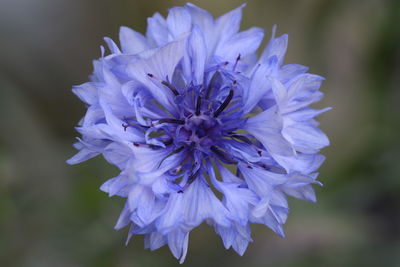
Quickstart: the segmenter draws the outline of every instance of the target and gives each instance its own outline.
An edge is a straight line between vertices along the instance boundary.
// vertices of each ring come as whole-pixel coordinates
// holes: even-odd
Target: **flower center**
[[[190,143],[194,143],[199,146],[206,147],[210,147],[216,140],[216,139],[220,138],[221,134],[220,122],[215,118],[211,116],[209,111],[207,111],[198,113],[198,115],[194,114],[187,117],[183,128],[188,134],[188,140]]]

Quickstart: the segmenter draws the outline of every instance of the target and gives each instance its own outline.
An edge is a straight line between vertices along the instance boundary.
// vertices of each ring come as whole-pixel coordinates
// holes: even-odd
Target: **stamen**
[[[164,119],[160,119],[152,123],[153,126],[156,126],[163,123],[167,123],[178,124],[182,125],[185,124],[185,121],[176,119],[168,118],[162,118]]]
[[[199,116],[200,115],[201,103],[201,99],[202,99],[201,95],[198,95],[196,105],[196,113],[195,111],[196,116]]]
[[[198,170],[194,173],[193,173],[190,175],[186,184],[184,187],[184,188],[188,188],[186,187],[188,186],[194,181],[198,174],[199,174],[200,170]]]
[[[215,85],[215,84],[220,77],[220,73],[218,71],[214,73],[211,79],[207,88],[207,90],[205,98],[208,99],[210,95],[211,91],[211,90]]]
[[[164,161],[168,158],[173,155],[181,152],[184,148],[184,146],[182,146],[178,148],[173,151],[164,157],[161,161],[158,166],[159,169],[160,167]]]
[[[233,71],[235,71],[236,68],[238,63],[239,62],[241,58],[241,54],[240,53],[236,59],[236,61],[233,67]]]
[[[188,188],[190,184],[194,182],[194,181],[197,177],[200,171],[200,169],[198,170],[194,173],[190,174],[190,175],[187,180],[186,184],[181,188],[183,189],[178,190],[177,193],[184,193],[184,191]]]
[[[132,127],[137,127],[140,126],[138,127],[148,128],[146,129],[150,128],[149,126],[138,124],[138,123],[134,125],[128,123],[124,123],[121,125],[124,129],[124,131],[127,131],[127,128]]]
[[[135,142],[133,142],[133,144],[135,147],[144,148],[157,149],[162,148],[162,147],[150,144],[141,143]]]
[[[169,139],[165,141],[163,141],[163,142],[165,146],[168,146],[172,144],[173,143],[173,139]]]
[[[227,97],[217,110],[214,112],[213,117],[218,117],[223,110],[225,110],[225,109],[229,104],[233,97],[234,92],[233,89],[230,89],[229,93]],[[236,84],[236,81],[234,81],[234,84]]]
[[[152,78],[158,81],[162,84],[170,89],[175,96],[179,95],[179,92],[178,91],[173,85],[166,81],[160,79],[153,75],[154,74],[148,73],[147,75],[151,78]]]
[[[221,150],[215,146],[211,146],[210,149],[213,152],[217,155],[219,159],[225,163],[230,164],[236,164],[239,162],[235,160],[229,155],[229,154]]]
[[[233,135],[230,136],[235,139],[236,139],[245,143],[251,145],[253,144],[251,140],[248,138],[246,136],[233,134]]]

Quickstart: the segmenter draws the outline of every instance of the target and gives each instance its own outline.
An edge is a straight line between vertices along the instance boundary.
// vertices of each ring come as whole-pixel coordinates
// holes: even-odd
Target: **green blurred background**
[[[272,24],[278,24],[278,34],[288,33],[290,38],[286,62],[308,65],[311,72],[327,77],[322,89],[327,96],[317,107],[332,106],[333,110],[320,117],[321,127],[331,139],[331,146],[323,151],[327,159],[320,172],[320,179],[325,187],[317,188],[318,200],[316,204],[290,199],[291,211],[286,227],[286,238],[281,239],[265,227],[253,227],[253,240],[243,258],[224,249],[222,243],[209,226],[203,225],[191,233],[188,258],[184,264],[190,266],[400,266],[400,89],[400,0],[338,0],[249,0],[244,12],[243,27],[258,26],[266,28],[266,36],[270,35]],[[97,189],[105,180],[117,174],[117,169],[109,165],[100,157],[77,166],[67,166],[64,161],[75,153],[71,145],[77,134],[73,128],[85,112],[84,105],[71,93],[70,86],[85,82],[92,69],[91,61],[99,56],[103,36],[117,37],[119,25],[126,25],[144,33],[147,17],[159,10],[164,16],[169,6],[182,5],[186,1],[144,0],[1,0],[0,5],[0,47],[2,52],[0,66],[0,266],[46,267],[51,266],[178,266],[166,247],[154,252],[143,250],[143,237],[137,236],[125,247],[126,230],[114,231],[113,226],[122,207],[123,199],[111,198]],[[241,0],[224,1],[204,0],[194,2],[217,16],[241,4]]]

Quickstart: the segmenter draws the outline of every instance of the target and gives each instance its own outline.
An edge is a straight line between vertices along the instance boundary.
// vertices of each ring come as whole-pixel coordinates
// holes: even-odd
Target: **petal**
[[[96,83],[90,82],[88,82],[77,86],[74,86],[72,89],[73,93],[79,97],[84,103],[91,105],[96,104],[98,101],[98,95],[97,90]]]
[[[145,248],[149,248],[152,252],[153,251],[163,246],[167,243],[167,241],[166,237],[161,234],[157,232],[155,232],[145,235]]]
[[[320,91],[318,91],[321,84],[324,78],[320,76],[311,74],[302,74],[291,80],[285,87],[286,95],[284,100],[280,105],[280,109],[285,113],[289,113],[303,108],[322,99],[323,95]]]
[[[236,224],[233,226],[228,228],[219,226],[217,225],[214,226],[215,230],[221,237],[223,241],[225,248],[228,249],[232,246],[235,251],[240,255],[242,256],[244,253],[248,245],[252,240],[250,235],[251,233],[250,227],[248,224],[244,226]]]
[[[121,169],[125,169],[127,162],[131,159],[133,155],[133,151],[127,145],[115,142],[113,142],[105,147],[103,154],[104,158],[111,164],[117,166]]]
[[[154,55],[147,59],[137,61],[129,65],[126,72],[136,80],[146,86],[156,100],[164,107],[170,111],[173,111],[174,107],[173,96],[172,92],[158,81],[148,76],[149,73],[160,79],[165,80],[172,78],[177,65],[184,55],[184,48],[185,44],[184,40],[173,42],[159,49]]]
[[[278,163],[283,167],[284,167],[287,172],[296,171],[308,174],[316,171],[321,165],[324,162],[325,158],[323,155],[317,154],[311,154],[297,153],[296,157],[290,157],[276,156],[275,158]]]
[[[186,9],[190,12],[191,18],[193,25],[196,25],[200,29],[204,36],[205,42],[205,44],[207,48],[207,53],[208,57],[210,55],[215,43],[215,37],[216,39],[214,32],[215,28],[214,24],[214,20],[212,16],[209,12],[194,5],[188,2],[185,6]]]
[[[119,54],[121,53],[118,47],[113,40],[108,37],[104,37],[104,40],[107,44],[110,50],[113,54]]]
[[[184,196],[185,207],[184,208],[184,216],[187,225],[194,227],[198,226],[201,222],[207,219],[211,219],[217,224],[225,226],[229,226],[230,224],[228,211],[214,194],[209,187],[202,177],[198,177],[188,188],[183,194]]]
[[[127,204],[126,203],[119,217],[115,226],[114,227],[115,230],[119,230],[123,228],[129,224],[130,224],[130,212]]]
[[[175,38],[180,36],[185,33],[189,32],[191,29],[191,18],[190,14],[185,7],[174,7],[169,10],[168,16],[166,20],[169,31],[171,35]]]
[[[316,184],[322,186],[322,184],[315,180],[316,175],[303,175],[299,173],[293,173],[288,179],[286,183],[280,187],[284,193],[293,197],[305,200],[311,202],[316,202],[316,198],[314,190],[311,184]]]
[[[277,69],[277,62],[276,57],[272,57],[270,60],[261,65],[257,68],[252,76],[252,77],[249,89],[245,88],[243,95],[244,102],[243,105],[243,114],[249,113],[268,92],[271,88],[270,80],[268,76]]]
[[[242,225],[246,225],[248,221],[249,207],[250,204],[255,204],[258,202],[258,198],[251,190],[242,187],[243,183],[232,183],[222,182],[218,181],[215,175],[212,164],[208,164],[208,174],[210,175],[210,179],[214,186],[224,195],[223,202],[226,207],[230,212],[231,216],[239,223]]]
[[[285,175],[281,174],[274,173],[257,167],[243,166],[245,165],[239,165],[239,168],[244,177],[245,180],[250,190],[251,190],[261,197],[269,197],[272,193],[275,186],[285,183],[286,179]]]
[[[259,206],[255,208],[253,214],[256,217],[252,217],[253,222],[260,223],[264,224],[270,228],[281,237],[284,237],[283,225],[286,221],[288,212],[287,200],[282,193],[275,191],[265,198],[259,203]]]
[[[295,123],[284,127],[282,132],[286,139],[294,146],[297,151],[305,153],[315,153],[324,147],[329,146],[329,140],[325,134],[321,130],[314,126],[310,124],[304,123]]]
[[[260,58],[260,61],[264,61],[273,56],[276,56],[278,59],[278,66],[282,65],[287,48],[288,40],[288,36],[289,35],[285,34],[277,38],[275,38],[275,34],[276,28],[274,26],[272,35],[270,40],[268,44],[264,50]]]
[[[309,108],[304,108],[291,113],[285,115],[285,119],[292,120],[290,121],[303,122],[308,121],[318,116],[323,113],[332,109],[333,108],[328,107],[323,109],[318,110]]]
[[[279,115],[276,106],[275,106],[259,114],[254,117],[248,118],[244,128],[246,130],[261,142],[271,155],[273,158],[275,155],[286,156],[294,156],[295,152],[290,144],[282,135],[282,120]]]
[[[163,213],[156,221],[156,226],[159,232],[163,234],[167,234],[178,227],[182,223],[183,219],[183,207],[184,209],[183,194],[181,193],[176,193],[170,195]]]
[[[124,197],[128,197],[128,193],[131,183],[126,175],[122,174],[114,178],[108,180],[104,183],[101,185],[100,190],[104,192],[108,193],[109,197],[116,195]]]
[[[74,165],[83,162],[96,156],[100,154],[100,152],[91,150],[86,148],[82,148],[79,152],[65,162],[69,163],[67,164]]]
[[[255,52],[258,48],[261,43],[262,39],[263,39],[264,33],[263,29],[254,27],[247,30],[239,33],[235,35],[230,39],[223,43],[220,43],[216,49],[215,54],[228,61],[234,62],[238,56],[245,57]]]
[[[171,149],[155,149],[144,147],[139,147],[133,150],[133,152],[135,156],[135,160],[133,164],[136,171],[145,173],[148,172],[152,172],[158,169],[158,168],[165,157],[172,152]]]
[[[231,38],[231,37],[239,31],[241,19],[242,19],[242,10],[246,5],[247,4],[242,4],[242,5],[235,9],[223,15],[216,19],[215,23],[215,27],[216,37],[217,35],[219,39],[220,38],[219,42],[224,42]]]
[[[187,252],[188,247],[189,233],[180,229],[178,229],[168,234],[167,237],[169,247],[173,255],[178,259],[180,259],[180,265],[184,262]]]
[[[192,80],[195,85],[203,84],[204,70],[205,65],[207,57],[207,53],[205,41],[203,34],[198,26],[194,26],[191,34],[189,40],[189,52],[191,64],[191,74]]]
[[[308,67],[297,64],[285,64],[287,65],[283,65],[280,69],[277,77],[280,82],[285,83],[287,82],[298,75],[305,73],[308,71]]]
[[[136,54],[145,50],[148,48],[147,41],[145,37],[141,34],[135,31],[130,28],[123,26],[121,27],[120,28],[119,37],[122,51],[126,54]]]
[[[166,21],[159,13],[155,13],[154,15],[147,20],[148,24],[146,35],[150,42],[152,43],[153,47],[158,47],[167,44],[168,40],[168,29]]]

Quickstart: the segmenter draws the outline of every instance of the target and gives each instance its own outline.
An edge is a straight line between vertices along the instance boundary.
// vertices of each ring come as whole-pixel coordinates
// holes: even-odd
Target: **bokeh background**
[[[281,239],[265,227],[253,227],[253,241],[243,258],[224,249],[222,243],[209,227],[204,225],[192,232],[189,245],[189,254],[185,266],[400,266],[400,14],[400,0],[388,0],[249,0],[244,12],[243,29],[254,25],[266,28],[266,36],[270,36],[272,24],[278,24],[278,34],[288,33],[290,39],[286,62],[308,65],[311,71],[328,78],[321,89],[327,96],[317,107],[332,106],[333,110],[320,117],[321,127],[331,138],[331,146],[322,152],[328,157],[320,172],[320,179],[325,187],[317,188],[318,200],[316,204],[290,199],[291,211],[286,227],[286,238]],[[126,25],[144,33],[147,17],[158,11],[165,15],[169,6],[182,5],[186,1],[144,0],[0,0],[0,266],[56,267],[83,266],[178,266],[166,247],[154,252],[143,250],[143,237],[136,237],[125,247],[126,230],[114,231],[113,226],[123,205],[123,199],[109,197],[98,189],[103,182],[117,173],[117,169],[109,165],[100,157],[76,166],[67,166],[64,161],[75,153],[71,145],[76,135],[74,127],[85,111],[84,105],[71,93],[70,86],[85,82],[92,69],[91,61],[100,56],[103,35],[117,39],[119,25]],[[224,1],[214,0],[191,1],[207,9],[217,16],[241,4],[241,0]]]

